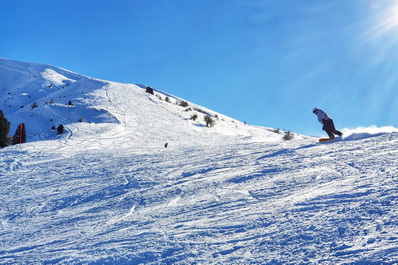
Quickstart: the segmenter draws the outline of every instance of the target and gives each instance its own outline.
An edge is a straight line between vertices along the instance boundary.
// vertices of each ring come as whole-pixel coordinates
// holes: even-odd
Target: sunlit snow
[[[123,84],[85,77],[69,71],[46,65],[24,63],[0,59],[0,92],[1,108],[11,124],[11,136],[20,122],[26,123],[28,143],[0,149],[0,264],[398,264],[398,180],[398,131],[394,128],[362,128],[344,130],[344,138],[321,144],[315,138],[295,134],[292,140],[284,141],[282,131],[249,125],[190,102],[184,108],[180,103],[184,100],[155,89],[154,95],[147,93],[143,85]],[[208,128],[204,121],[205,114],[215,119],[215,126]],[[59,135],[51,128],[60,124],[65,126],[64,134]],[[37,102],[38,107],[32,108],[32,102]]]

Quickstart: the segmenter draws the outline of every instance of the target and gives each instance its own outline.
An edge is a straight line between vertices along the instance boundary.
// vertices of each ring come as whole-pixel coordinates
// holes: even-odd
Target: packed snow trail
[[[396,264],[398,260],[398,223],[397,219],[398,201],[398,169],[397,132],[356,140],[349,140],[326,144],[315,144],[316,139],[273,143],[238,142],[205,146],[171,148],[133,149],[123,146],[90,151],[78,144],[70,149],[57,148],[46,150],[44,141],[2,149],[0,161],[1,184],[0,233],[1,238],[0,263],[5,264],[190,264]],[[55,146],[64,145],[59,141]]]

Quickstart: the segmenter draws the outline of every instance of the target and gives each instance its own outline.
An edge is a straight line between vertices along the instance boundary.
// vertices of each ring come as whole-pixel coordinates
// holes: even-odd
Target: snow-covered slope
[[[13,123],[25,122],[29,136],[28,143],[0,149],[0,264],[295,264],[398,264],[398,168],[398,133],[396,128],[344,130],[345,139],[322,144],[312,137],[297,136],[291,141],[284,141],[270,129],[249,126],[191,103],[186,108],[173,104],[182,100],[160,91],[150,96],[142,86],[122,84],[93,79],[50,66],[15,62],[1,59],[0,64],[0,89],[2,102],[7,101],[6,117]],[[67,133],[57,137],[48,128],[61,123],[67,127]],[[216,118],[216,125],[208,129],[204,124],[202,111]],[[196,113],[201,116],[195,121],[188,119]],[[37,102],[39,107],[32,109],[31,102]],[[66,105],[70,99],[74,106]],[[75,122],[82,117],[84,122]]]
[[[25,123],[28,141],[47,140],[56,138],[56,131],[51,129],[63,124],[69,133],[69,139],[75,135],[88,137],[100,141],[105,131],[128,145],[151,146],[159,146],[169,142],[180,145],[207,143],[217,135],[222,136],[221,140],[226,136],[233,138],[252,138],[264,141],[271,141],[280,140],[282,136],[273,132],[269,129],[246,125],[241,122],[155,89],[154,95],[146,93],[146,86],[142,86],[104,81],[82,76],[60,68],[41,64],[25,63],[0,59],[0,108],[11,123],[11,134],[13,134],[19,123]],[[217,124],[207,129],[204,118],[208,114]],[[190,118],[197,115],[196,121]]]
[[[325,144],[317,144],[310,140],[291,141],[280,143],[232,143],[225,145],[204,146],[137,150],[122,146],[118,149],[98,146],[97,150],[89,150],[75,141],[67,143],[55,142],[49,147],[44,141],[0,149],[0,199],[2,203],[0,210],[0,263],[5,264],[398,264],[398,180],[398,133],[386,133],[355,140],[346,140]]]

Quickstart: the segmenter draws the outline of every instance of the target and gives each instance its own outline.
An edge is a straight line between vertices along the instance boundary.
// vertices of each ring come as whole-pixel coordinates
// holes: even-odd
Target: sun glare
[[[363,53],[369,55],[368,60],[366,62],[371,72],[367,73],[373,77],[373,80],[379,80],[374,82],[369,91],[368,96],[370,102],[369,107],[366,111],[368,116],[373,116],[375,120],[381,120],[386,124],[395,124],[398,117],[397,108],[395,105],[398,100],[398,94],[395,92],[398,85],[398,67],[395,62],[398,60],[398,0],[374,0],[370,3],[369,10],[369,16],[366,22],[367,29],[365,32],[365,39],[363,39]]]
[[[390,32],[395,31],[398,33],[398,1],[391,1],[391,4],[384,6],[379,6],[378,1],[374,1],[372,6],[371,4],[371,9],[380,11],[380,13],[377,17],[378,22],[374,28],[373,26],[372,33],[375,35],[382,35]]]
[[[384,20],[381,25],[382,25],[382,27],[385,31],[389,31],[397,28],[398,24],[398,2],[395,3],[390,7],[386,13],[385,19]]]

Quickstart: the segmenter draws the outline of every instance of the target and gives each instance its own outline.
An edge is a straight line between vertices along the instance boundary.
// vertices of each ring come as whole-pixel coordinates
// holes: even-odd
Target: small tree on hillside
[[[188,102],[183,100],[184,101],[180,101],[179,104],[180,106],[184,107],[188,107],[189,105],[189,103]]]
[[[146,89],[146,93],[148,93],[154,95],[154,93],[153,88],[148,86]]]
[[[5,117],[2,111],[0,109],[0,146],[1,148],[6,147],[9,143],[9,136],[8,136],[10,128],[10,123]]]
[[[283,137],[284,140],[292,140],[294,137],[294,133],[290,132],[291,131],[286,131],[284,136]]]
[[[23,123],[21,123],[16,130],[15,134],[14,135],[12,140],[12,144],[17,144],[26,143],[26,133],[25,124]]]
[[[190,119],[194,121],[199,117],[197,116],[199,115],[195,114],[193,115],[192,115]]]
[[[37,102],[33,102],[31,105],[32,110],[33,109],[38,108],[38,103]]]
[[[278,128],[274,129],[273,128],[273,132],[279,134],[280,134],[280,129]]]
[[[57,128],[57,134],[59,135],[64,133],[64,127],[61,123]]]
[[[207,115],[204,117],[204,121],[206,122],[206,126],[209,127],[209,128],[214,126],[215,122],[213,118],[211,116]]]

